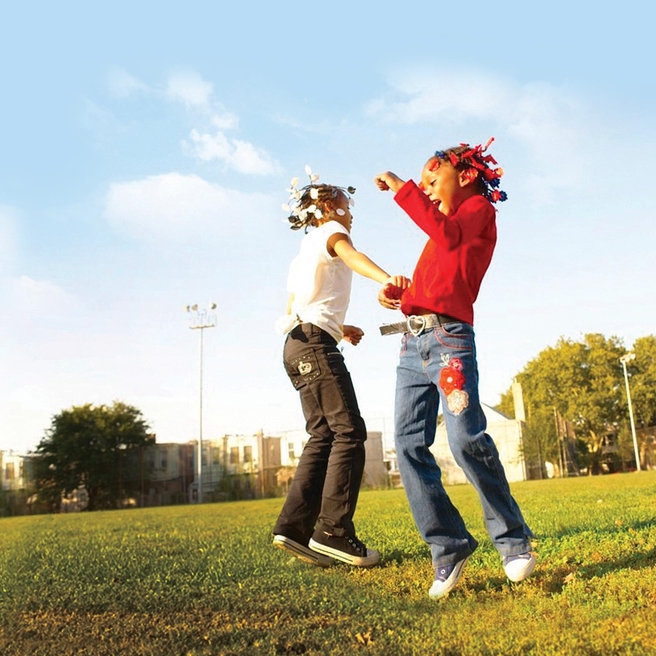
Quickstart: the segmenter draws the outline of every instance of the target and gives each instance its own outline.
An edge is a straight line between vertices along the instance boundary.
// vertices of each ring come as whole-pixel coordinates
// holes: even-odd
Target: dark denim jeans
[[[288,335],[284,348],[284,362],[286,370],[295,388],[299,391],[309,439],[304,449],[285,502],[274,529],[274,534],[282,534],[306,545],[315,529],[337,535],[355,535],[353,519],[364,469],[366,428],[360,413],[351,378],[334,338],[313,324],[305,323],[295,327]]]
[[[430,545],[434,566],[447,566],[457,562],[474,551],[478,543],[467,529],[459,512],[446,493],[441,480],[441,472],[429,448],[434,443],[439,404],[442,404],[449,445],[455,460],[478,493],[483,508],[486,527],[492,541],[502,556],[514,555],[530,551],[530,531],[517,504],[512,496],[496,446],[486,431],[486,420],[479,401],[476,351],[472,325],[460,322],[451,322],[424,331],[416,336],[410,333],[404,335],[397,372],[395,414],[395,442],[400,473],[416,524],[423,538]]]

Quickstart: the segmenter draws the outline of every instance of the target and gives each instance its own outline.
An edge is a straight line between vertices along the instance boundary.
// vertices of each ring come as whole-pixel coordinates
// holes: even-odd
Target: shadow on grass
[[[591,580],[624,570],[638,571],[653,568],[653,564],[656,560],[656,548],[645,552],[633,552],[619,559],[583,564],[564,564],[549,568],[545,562],[545,569],[541,570],[539,562],[535,573],[530,577],[530,581],[538,585],[548,594],[560,594],[568,584],[575,580]],[[512,589],[521,584],[513,584],[504,577],[495,576],[484,582],[470,585],[475,591],[480,592],[490,589],[501,589],[505,587]]]
[[[401,565],[410,562],[424,562],[431,559],[430,551],[427,546],[425,553],[419,553],[415,551],[410,552],[402,549],[392,549],[381,554],[381,560],[380,565],[384,566],[392,564]]]
[[[549,576],[544,576],[545,590],[553,594],[560,593],[571,579],[590,580],[623,570],[629,570],[636,571],[653,568],[653,564],[656,560],[656,548],[645,552],[632,552],[621,558],[608,561],[602,561],[579,565],[575,564],[561,565],[550,571]]]
[[[548,533],[541,533],[536,536],[537,540],[548,538],[557,538],[569,537],[585,533],[589,533],[611,535],[625,532],[630,529],[637,531],[650,529],[656,527],[656,520],[626,521],[618,518],[621,524],[608,525],[601,527],[585,525],[560,526],[558,529]]]

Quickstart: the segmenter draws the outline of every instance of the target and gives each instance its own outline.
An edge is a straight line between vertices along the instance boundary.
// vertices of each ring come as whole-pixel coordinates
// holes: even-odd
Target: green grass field
[[[656,654],[656,471],[602,477],[528,482],[511,487],[537,537],[538,566],[533,577],[519,584],[509,583],[485,532],[477,498],[469,486],[450,487],[451,496],[481,545],[467,565],[461,582],[446,600],[434,601],[426,595],[433,577],[428,548],[418,537],[402,490],[363,492],[355,520],[362,539],[383,554],[380,567],[364,570],[339,564],[325,571],[305,564],[272,547],[270,529],[283,501],[279,499],[206,505],[0,519],[0,655],[88,655],[331,654],[541,654]]]

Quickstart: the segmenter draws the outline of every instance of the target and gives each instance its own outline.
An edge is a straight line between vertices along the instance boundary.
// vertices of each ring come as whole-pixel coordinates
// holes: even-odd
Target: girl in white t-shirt
[[[285,502],[274,528],[274,544],[307,562],[327,567],[336,559],[358,566],[373,566],[379,561],[379,553],[367,547],[357,538],[353,520],[365,463],[366,426],[361,416],[351,378],[337,345],[342,339],[354,345],[359,343],[364,333],[361,329],[344,323],[349,301],[353,271],[385,285],[387,297],[397,300],[410,281],[402,276],[391,277],[363,253],[355,249],[350,237],[352,218],[350,210],[354,189],[318,183],[318,176],[306,168],[311,184],[297,190],[298,179],[292,180],[292,203],[283,207],[290,212],[289,220],[293,229],[304,228],[306,233],[297,256],[290,266],[288,281],[289,298],[286,314],[277,324],[279,331],[285,333],[284,364],[293,385],[299,391],[309,439],[303,451]]]

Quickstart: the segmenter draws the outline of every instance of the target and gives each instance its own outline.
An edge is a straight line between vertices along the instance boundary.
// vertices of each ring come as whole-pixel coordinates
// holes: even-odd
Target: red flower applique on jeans
[[[469,406],[469,394],[463,389],[465,382],[465,377],[462,371],[462,362],[457,358],[445,358],[444,366],[440,372],[439,385],[446,397],[447,405],[448,409],[456,416],[462,413]]]

